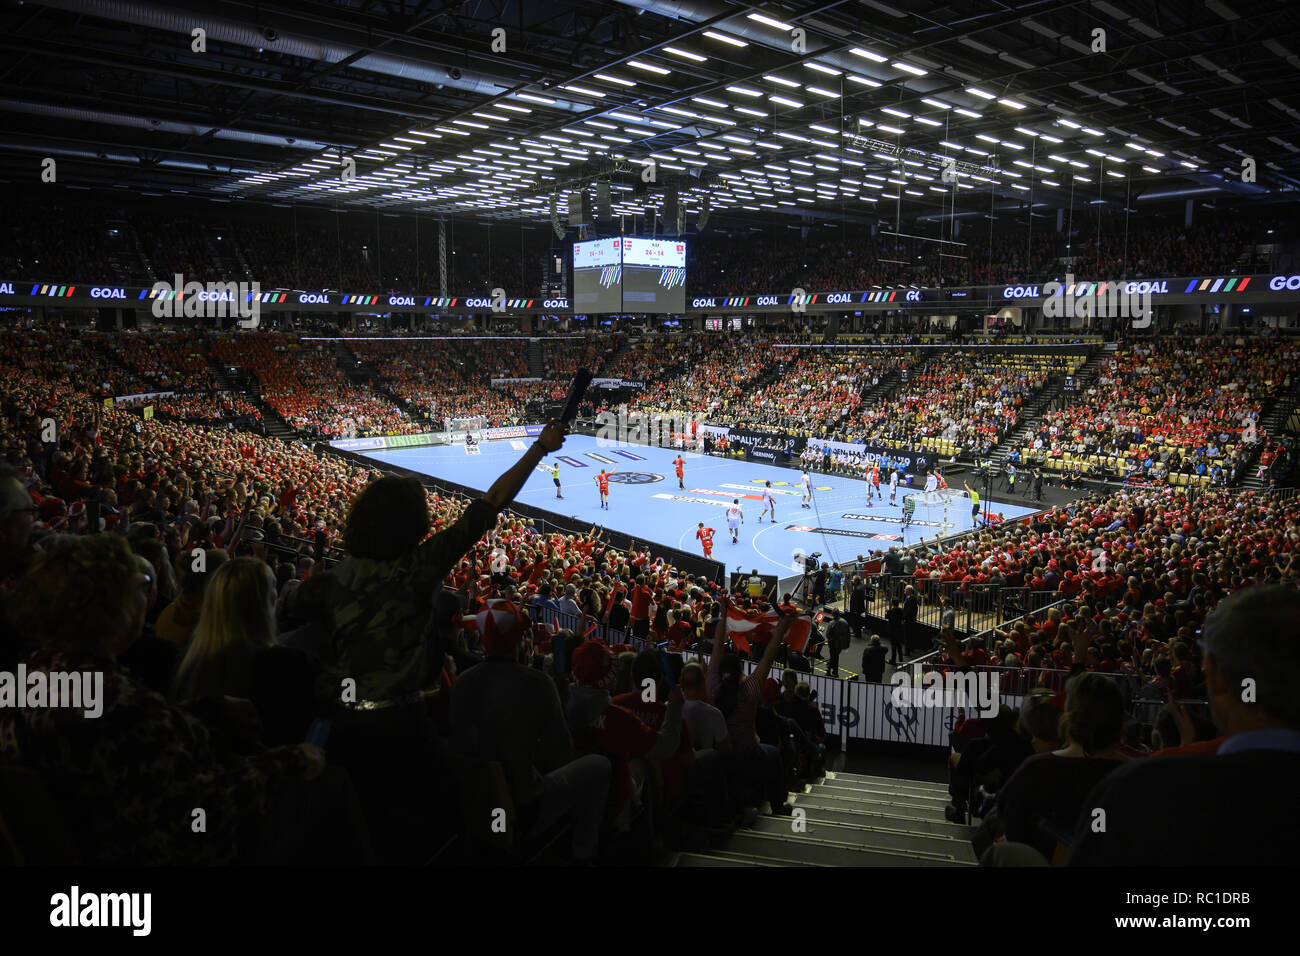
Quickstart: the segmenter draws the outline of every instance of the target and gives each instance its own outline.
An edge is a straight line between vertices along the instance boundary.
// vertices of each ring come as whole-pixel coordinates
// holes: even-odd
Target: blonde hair
[[[273,599],[276,584],[269,566],[253,558],[242,557],[230,560],[217,569],[205,591],[198,623],[173,683],[173,696],[182,701],[208,696],[246,696],[249,690],[251,661],[256,651],[270,646],[276,634]]]

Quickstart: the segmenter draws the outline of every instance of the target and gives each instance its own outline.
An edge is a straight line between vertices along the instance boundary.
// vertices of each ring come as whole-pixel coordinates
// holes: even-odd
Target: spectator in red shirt
[[[645,650],[636,655],[632,668],[632,689],[613,698],[612,703],[629,711],[654,731],[662,732],[668,708],[666,700],[670,695],[666,686],[662,669],[666,658],[657,650]],[[689,770],[694,758],[694,746],[688,726],[683,718],[679,746],[675,754],[659,762],[666,801],[673,802],[680,796],[685,775]]]
[[[611,697],[617,674],[616,660],[609,647],[599,639],[585,642],[572,654],[572,670],[575,682],[567,706],[568,721],[579,751],[603,754],[614,763],[614,778],[611,790],[611,806],[616,826],[625,831],[645,803],[646,760],[664,760],[677,752],[681,739],[683,698],[679,687],[670,692],[661,728],[657,732],[626,708],[613,703]]]
[[[631,611],[631,621],[633,636],[644,641],[649,635],[650,623],[650,606],[653,596],[653,591],[647,584],[645,575],[639,575],[636,580],[636,584],[631,593],[632,606]]]

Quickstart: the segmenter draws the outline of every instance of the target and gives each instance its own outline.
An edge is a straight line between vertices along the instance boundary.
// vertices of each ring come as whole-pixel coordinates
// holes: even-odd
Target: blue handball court
[[[557,454],[546,457],[516,500],[565,518],[622,532],[636,539],[702,555],[696,532],[700,522],[715,529],[713,556],[731,571],[757,569],[759,573],[790,576],[797,556],[819,553],[825,562],[846,562],[875,550],[969,530],[972,526],[971,501],[958,490],[947,507],[941,502],[927,503],[923,491],[899,485],[897,504],[890,506],[888,485],[881,485],[885,497],[868,503],[865,480],[813,473],[814,506],[801,508],[800,471],[788,468],[571,435]],[[458,444],[380,450],[361,453],[373,460],[483,491],[525,451],[525,440],[497,440],[468,447]],[[738,543],[732,543],[725,510],[738,498],[743,514]],[[764,482],[771,481],[776,501],[776,522],[760,519]],[[609,509],[601,509],[595,477],[603,468],[612,472]],[[1008,520],[1031,513],[1031,509],[994,500],[991,506]],[[903,529],[903,498],[915,494],[917,505],[910,527]],[[673,461],[680,454],[685,461],[684,488],[679,488]],[[562,499],[557,499],[550,468],[559,462]]]

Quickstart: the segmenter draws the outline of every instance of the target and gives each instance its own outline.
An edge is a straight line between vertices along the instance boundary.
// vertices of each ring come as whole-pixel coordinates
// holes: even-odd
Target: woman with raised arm
[[[720,611],[706,678],[706,688],[713,703],[726,717],[733,750],[727,758],[727,773],[740,784],[756,788],[770,802],[773,815],[789,815],[793,810],[786,802],[785,776],[779,751],[774,747],[760,742],[755,727],[757,710],[761,697],[761,689],[792,620],[792,616],[783,616],[766,644],[762,657],[751,673],[742,679],[742,663],[736,655],[723,653],[731,598],[724,592],[720,598]]]

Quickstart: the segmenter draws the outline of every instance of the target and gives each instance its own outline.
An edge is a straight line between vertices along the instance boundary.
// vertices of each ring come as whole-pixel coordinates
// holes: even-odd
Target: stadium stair
[[[1006,461],[1011,451],[1024,446],[1026,437],[1061,394],[1064,383],[1063,377],[1058,376],[1053,378],[1043,390],[1026,404],[1015,428],[996,448],[991,456],[999,473],[1005,468]],[[1085,389],[1097,376],[1103,361],[1119,347],[1114,343],[1107,343],[1092,353],[1075,375],[1077,389]]]
[[[297,432],[268,404],[258,395],[252,397],[253,403],[260,411],[267,435],[287,441],[294,441],[299,437]]]
[[[1276,398],[1261,415],[1258,425],[1259,434],[1264,438],[1253,450],[1247,458],[1242,468],[1242,477],[1238,484],[1240,488],[1247,490],[1262,491],[1267,488],[1267,479],[1258,478],[1259,458],[1267,440],[1289,432],[1295,434],[1295,427],[1290,427],[1300,401],[1300,396],[1294,390],[1289,394]]]
[[[135,243],[132,239],[133,232],[127,220],[106,220],[105,226],[106,232],[113,231],[106,243],[107,259],[114,274],[119,281],[144,285],[151,285],[153,280],[140,260]]]
[[[345,341],[341,338],[334,342],[334,351],[336,363],[339,369],[353,385],[365,385],[375,374],[373,367],[361,362]]]
[[[601,361],[600,370],[603,374],[604,370],[612,369],[621,358],[625,354],[630,350],[632,343],[630,339],[626,337],[622,337],[620,342],[614,350],[606,354]]]
[[[132,223],[126,222],[126,235],[135,254],[143,268],[143,274],[146,278],[143,284],[151,285],[155,279],[149,278],[155,275],[156,271],[149,257],[146,253],[138,231]],[[166,281],[172,281],[171,277],[166,277]]]
[[[892,367],[882,376],[876,386],[866,386],[862,393],[863,407],[871,403],[887,401],[892,397],[901,384],[899,372],[897,367]]]
[[[747,393],[751,395],[772,384],[785,374],[786,364],[782,361],[772,361],[767,366],[746,388]]]
[[[251,280],[247,264],[243,261],[233,240],[224,229],[218,236],[210,225],[204,223],[199,226],[204,247],[211,263],[215,264],[219,274],[226,281],[238,282]]]
[[[262,398],[260,386],[255,375],[250,371],[242,369],[234,370],[218,363],[209,356],[208,362],[218,381],[219,388],[241,394],[259,410],[262,416],[262,425],[266,435],[288,441],[294,441],[299,437],[297,432]]]
[[[536,339],[529,339],[527,346],[526,360],[529,376],[536,378],[548,378],[545,365],[542,342]]]
[[[748,828],[738,829],[716,849],[679,851],[672,859],[673,866],[975,866],[976,861],[970,841],[972,827],[948,822],[943,809],[949,798],[945,784],[829,771],[823,780],[790,797],[793,807],[806,813],[803,832],[794,832],[795,817],[762,816]]]
[[[120,354],[115,348],[96,341],[88,341],[87,345],[93,351],[106,363],[124,375],[129,380],[144,378],[132,368],[121,360]]]

